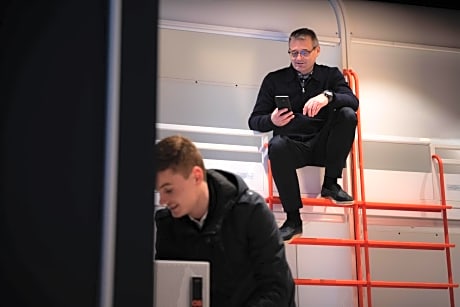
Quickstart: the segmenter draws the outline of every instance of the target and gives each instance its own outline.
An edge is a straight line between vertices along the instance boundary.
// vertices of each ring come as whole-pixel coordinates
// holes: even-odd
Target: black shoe
[[[282,239],[288,243],[293,239],[297,237],[300,237],[303,231],[302,228],[302,224],[301,222],[297,225],[292,222],[288,221],[285,221],[283,225],[279,228],[281,235]]]
[[[327,188],[323,186],[321,192],[321,196],[323,197],[330,198],[336,202],[339,203],[351,203],[353,202],[353,198],[342,189],[339,184],[334,184]]]

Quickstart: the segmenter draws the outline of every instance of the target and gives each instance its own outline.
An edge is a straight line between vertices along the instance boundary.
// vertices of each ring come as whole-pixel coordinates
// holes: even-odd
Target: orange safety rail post
[[[362,142],[361,124],[360,117],[360,110],[359,108],[357,112],[358,118],[358,132],[357,136],[358,154],[358,165],[360,182],[360,186],[361,200],[365,201],[365,197],[364,174],[364,170]],[[359,81],[357,73],[351,69],[349,69],[349,71],[353,77],[354,81],[355,93],[358,99],[360,99],[359,92]]]
[[[358,119],[357,132],[357,143],[356,145],[358,153],[354,161],[356,168],[356,163],[358,164],[360,189],[360,194],[362,217],[363,238],[365,242],[368,242],[368,238],[367,217],[365,197],[364,176],[364,170],[362,146],[361,126],[360,107],[357,112]],[[369,284],[371,280],[370,273],[370,264],[369,247],[366,243],[363,248],[364,248],[366,280]],[[350,79],[354,80],[353,85],[356,95],[358,99],[360,98],[359,93],[359,80],[357,74],[351,69],[347,70],[348,75],[352,75]],[[367,302],[368,307],[372,307],[372,296],[371,287],[367,286]],[[354,186],[355,192],[357,188],[357,184],[355,179]],[[356,191],[355,198],[357,200],[358,193]],[[356,200],[354,205],[358,205]]]
[[[365,200],[364,173],[363,159],[362,146],[361,123],[360,112],[359,108],[356,113],[358,121],[357,126],[356,140],[352,148],[351,153],[351,160],[352,174],[356,174],[352,178],[352,193],[355,200]],[[359,80],[356,72],[351,69],[344,69],[343,73],[347,80],[351,89],[352,89],[358,99],[360,99],[359,92]],[[358,194],[358,185],[357,180],[359,178],[359,185],[360,189]],[[358,172],[359,177],[355,176]]]
[[[360,150],[362,141],[361,136],[361,128],[360,111],[358,107],[357,116],[358,121],[357,124],[357,136],[358,158],[356,156],[356,142],[354,142],[350,155],[351,155],[352,192],[353,198],[354,198],[353,207],[354,232],[355,240],[360,241],[361,237],[359,223],[360,225],[359,208],[356,200],[360,199],[364,199],[364,191],[363,178],[362,163],[358,163],[360,177],[359,181],[361,184],[361,198],[358,197],[357,186],[358,188],[357,179],[357,161],[362,161],[362,150]],[[359,100],[359,80],[356,73],[350,69],[344,69],[343,73],[347,80],[350,87]],[[355,247],[356,263],[356,272],[358,281],[363,279],[361,252],[362,245],[358,245]],[[363,291],[362,286],[358,286],[358,305],[363,307]],[[365,256],[366,264],[366,272],[369,272],[369,260],[367,246],[364,245],[366,257]],[[367,288],[368,306],[369,307],[370,297],[371,294],[369,288]],[[367,232],[367,228],[362,230]],[[364,240],[368,239],[365,235]]]
[[[350,153],[351,163],[351,172],[352,176],[351,181],[352,193],[354,199],[357,200],[358,193],[357,184],[357,177],[352,175],[356,174],[356,141],[355,141],[352,146]],[[349,86],[358,98],[358,96],[355,90],[355,80],[353,75],[352,74],[350,69],[343,69],[343,74],[348,83]],[[358,125],[355,134],[359,135],[360,134],[360,130]],[[358,119],[358,124],[359,126],[360,122],[359,117]],[[357,115],[358,116],[358,112]]]
[[[271,160],[267,159],[267,169],[268,187],[268,196],[266,199],[266,200],[268,203],[270,209],[273,210],[274,199],[273,190],[273,181],[271,169],[270,161]],[[267,148],[268,151],[268,145],[267,143],[263,145]]]
[[[443,163],[441,159],[438,155],[435,154],[431,157],[437,162],[439,173],[440,185],[441,205],[446,208],[445,180],[444,179],[444,170]],[[444,241],[446,245],[449,245],[449,241],[448,222],[447,213],[446,209],[443,209],[442,212],[444,232]],[[451,260],[450,247],[446,247],[446,258],[449,284],[453,283]],[[449,287],[449,291],[451,307],[455,306],[454,298],[454,294],[453,287]],[[458,287],[458,284],[455,286]]]
[[[355,240],[361,244],[355,246],[356,268],[357,280],[362,281],[363,279],[361,251],[362,246],[361,242],[365,243],[361,239],[359,223],[360,223],[359,212],[359,208],[357,203],[353,201],[353,208],[354,234]],[[363,299],[364,301],[363,293],[363,289],[361,284],[357,287],[358,293],[358,306],[363,306]],[[363,246],[366,248],[366,245]],[[367,306],[370,307],[372,306]]]

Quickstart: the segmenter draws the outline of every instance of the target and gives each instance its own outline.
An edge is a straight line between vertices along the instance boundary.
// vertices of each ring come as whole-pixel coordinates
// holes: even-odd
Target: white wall
[[[455,92],[460,80],[460,42],[458,35],[460,28],[460,11],[427,8],[366,1],[345,1],[347,29],[349,44],[349,66],[358,72],[360,79],[361,109],[363,117],[363,132],[372,134],[413,137],[460,139],[460,108],[459,99]]]

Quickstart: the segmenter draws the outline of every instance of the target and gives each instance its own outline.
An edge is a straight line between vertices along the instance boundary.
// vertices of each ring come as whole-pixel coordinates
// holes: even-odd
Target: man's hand
[[[280,110],[277,108],[272,112],[271,116],[271,120],[273,124],[279,127],[285,126],[287,124],[294,118],[294,115],[292,111],[288,111],[288,109],[284,108]]]
[[[328,104],[328,98],[322,93],[309,99],[305,104],[303,108],[303,115],[308,115],[306,116],[312,117],[316,116],[320,110],[320,109]]]

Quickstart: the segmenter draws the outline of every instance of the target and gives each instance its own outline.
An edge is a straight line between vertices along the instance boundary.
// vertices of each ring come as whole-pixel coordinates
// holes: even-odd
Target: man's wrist
[[[332,102],[334,98],[334,96],[333,92],[329,90],[325,90],[324,92],[323,90],[323,93],[326,97],[328,99],[328,103]]]

